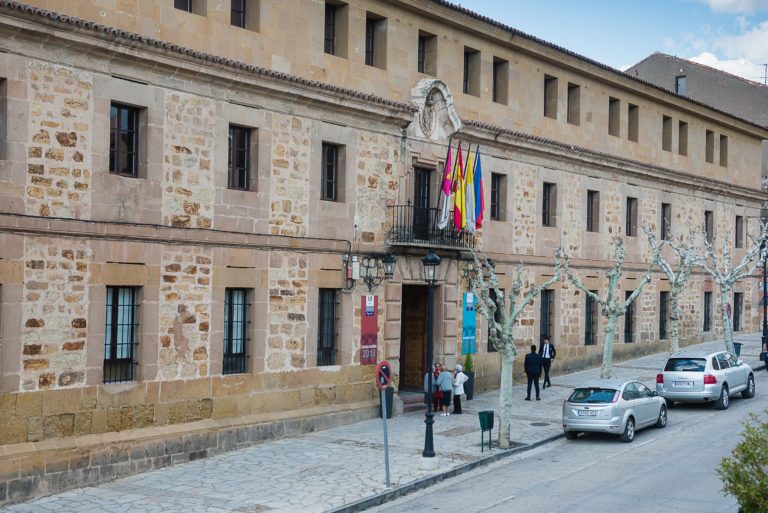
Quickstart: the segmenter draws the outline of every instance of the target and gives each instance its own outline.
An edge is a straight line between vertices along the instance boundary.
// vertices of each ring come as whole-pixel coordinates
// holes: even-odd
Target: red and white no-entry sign
[[[385,361],[383,361],[378,364],[376,371],[376,378],[378,387],[382,390],[385,390],[390,385],[391,379],[392,374],[390,365]]]

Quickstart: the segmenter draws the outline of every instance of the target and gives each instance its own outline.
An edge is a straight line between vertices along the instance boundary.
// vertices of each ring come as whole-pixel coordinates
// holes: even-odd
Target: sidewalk
[[[511,437],[513,449],[487,451],[481,453],[478,411],[496,410],[494,435],[498,432],[498,391],[490,392],[465,402],[463,415],[435,416],[434,445],[439,465],[436,471],[420,471],[424,438],[424,412],[413,412],[388,420],[389,457],[392,489],[385,486],[382,422],[376,419],[298,437],[269,441],[250,448],[122,479],[96,487],[71,491],[0,509],[10,512],[72,512],[99,511],[140,513],[179,512],[225,513],[358,511],[502,457],[546,443],[562,435],[561,406],[571,387],[600,375],[597,368],[552,378],[553,387],[542,391],[542,401],[524,401],[525,385],[515,385]],[[666,360],[666,352],[615,364],[614,371],[618,378],[641,380],[653,388],[656,374]],[[741,358],[758,371],[765,372],[763,363],[759,361],[760,333],[738,336],[735,341],[743,343]],[[699,349],[719,349],[724,347],[721,340],[691,346]]]

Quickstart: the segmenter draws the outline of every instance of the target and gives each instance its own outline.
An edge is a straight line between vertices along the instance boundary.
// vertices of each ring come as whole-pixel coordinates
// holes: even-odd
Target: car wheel
[[[574,440],[577,438],[578,434],[578,432],[572,431],[565,431],[564,434],[566,439],[570,440]]]
[[[620,436],[620,440],[627,443],[632,442],[634,438],[635,432],[635,424],[634,420],[631,416],[627,421],[624,432]]]
[[[716,408],[720,410],[724,410],[728,408],[729,404],[729,390],[727,384],[723,384],[720,395],[717,401],[714,403]]]
[[[742,397],[747,399],[755,397],[755,386],[754,377],[751,373],[748,378],[747,384],[747,388],[742,392]]]
[[[666,427],[667,421],[667,410],[666,406],[662,405],[659,414],[655,427],[659,428],[663,428]]]

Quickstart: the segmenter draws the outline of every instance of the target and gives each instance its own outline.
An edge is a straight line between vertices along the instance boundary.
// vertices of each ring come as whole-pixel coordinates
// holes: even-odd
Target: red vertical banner
[[[363,295],[361,305],[361,365],[377,364],[377,346],[378,320],[378,297],[374,295]]]

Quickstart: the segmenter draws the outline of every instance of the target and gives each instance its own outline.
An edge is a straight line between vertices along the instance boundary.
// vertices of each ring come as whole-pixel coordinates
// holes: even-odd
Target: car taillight
[[[618,400],[620,396],[620,394],[618,390],[615,393],[611,402],[614,403],[616,403]]]
[[[662,384],[664,383],[664,379],[663,374],[657,374],[656,379],[656,383],[658,384]]]
[[[704,378],[704,384],[716,384],[717,382],[716,378],[712,375],[705,375]]]

